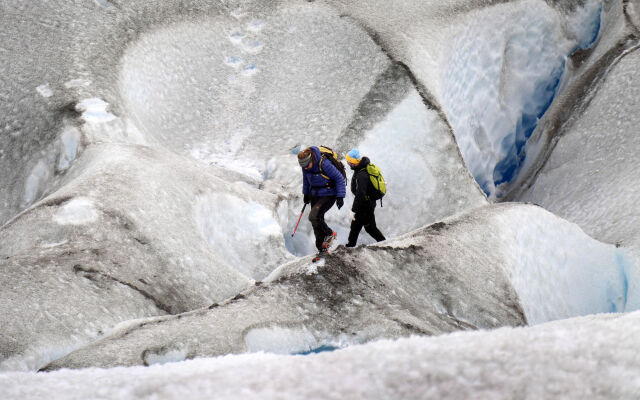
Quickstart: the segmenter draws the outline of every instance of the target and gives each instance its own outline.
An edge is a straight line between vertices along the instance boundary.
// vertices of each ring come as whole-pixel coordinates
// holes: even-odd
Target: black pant
[[[336,196],[327,196],[325,197],[312,197],[310,202],[312,207],[308,218],[312,225],[315,237],[315,243],[316,247],[320,252],[325,237],[332,235],[333,231],[326,223],[324,219],[325,213],[332,207],[336,200]]]
[[[375,201],[370,201],[362,205],[364,206],[356,213],[355,220],[351,222],[351,224],[347,247],[355,247],[360,231],[364,227],[366,232],[370,234],[377,242],[385,240],[384,236],[377,227],[375,219],[374,212],[376,205]]]

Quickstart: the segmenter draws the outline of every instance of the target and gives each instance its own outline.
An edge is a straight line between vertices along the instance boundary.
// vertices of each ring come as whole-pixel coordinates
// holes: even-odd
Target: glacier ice
[[[63,385],[73,383],[81,394],[96,376],[107,381],[98,391],[105,397],[151,395],[204,397],[226,375],[227,396],[268,397],[292,395],[329,396],[321,372],[341,396],[391,397],[418,391],[428,397],[589,396],[637,398],[637,351],[634,323],[640,305],[636,173],[639,6],[637,0],[409,1],[391,4],[383,0],[151,1],[58,3],[9,0],[0,5],[0,188],[0,392],[11,398],[35,397],[40,389],[63,399],[71,396]],[[389,240],[376,245],[364,234],[357,249],[339,248],[322,263],[311,264],[312,232],[304,221],[294,237],[289,236],[301,209],[300,173],[291,150],[314,144],[330,145],[342,153],[357,146],[382,168],[391,188],[376,216]],[[343,244],[350,223],[346,212],[333,209],[326,217]],[[9,370],[36,370],[47,364],[47,368],[144,365],[125,369],[14,373]],[[219,380],[202,381],[198,368],[214,371]],[[381,376],[375,387],[358,376]],[[198,388],[169,381],[179,375]],[[515,203],[491,204],[505,200],[537,203],[540,207]],[[326,366],[338,364],[355,367],[344,371]],[[263,352],[312,355],[278,356]]]
[[[640,392],[637,339],[640,312],[625,314],[609,314],[568,319],[524,329],[507,327],[491,331],[460,332],[434,337],[415,337],[396,340],[383,340],[366,345],[357,345],[342,350],[304,356],[293,356],[263,353],[197,359],[148,367],[100,369],[62,370],[44,374],[13,372],[0,375],[0,383],[9,398],[37,399],[45,390],[53,399],[96,397],[127,399],[138,399],[142,394],[166,399],[203,398],[233,399],[239,396],[248,399],[281,398],[408,398],[443,399],[485,398],[507,400],[520,396],[536,398],[557,398],[634,399]]]
[[[230,301],[176,317],[168,317],[149,323],[141,321],[51,363],[45,370],[96,366],[107,367],[144,364],[149,348],[172,348],[179,342],[192,357],[209,357],[249,351],[268,351],[293,354],[325,345],[336,347],[367,342],[375,338],[394,338],[418,334],[440,334],[457,330],[488,329],[506,325],[538,324],[554,320],[597,313],[625,311],[630,279],[626,272],[637,268],[631,259],[613,245],[607,245],[590,238],[576,226],[536,206],[504,203],[485,207],[381,243],[353,250],[339,249],[324,259],[324,264],[310,265],[310,257],[287,263],[276,270],[262,283],[249,289]],[[533,242],[536,252],[529,250]]]

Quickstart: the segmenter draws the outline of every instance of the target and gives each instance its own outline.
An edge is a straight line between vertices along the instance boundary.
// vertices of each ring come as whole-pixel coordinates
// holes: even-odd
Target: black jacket
[[[357,167],[353,168],[354,172],[351,181],[351,191],[355,196],[353,203],[352,210],[355,214],[361,211],[365,208],[372,208],[375,204],[375,200],[371,200],[368,196],[369,188],[371,184],[369,175],[366,169],[370,162],[369,158],[363,157]]]

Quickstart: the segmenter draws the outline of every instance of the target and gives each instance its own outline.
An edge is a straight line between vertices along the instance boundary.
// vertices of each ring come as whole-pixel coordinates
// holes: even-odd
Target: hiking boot
[[[322,248],[327,249],[330,247],[334,239],[336,238],[337,234],[335,231],[332,231],[332,234],[325,237],[322,246]]]

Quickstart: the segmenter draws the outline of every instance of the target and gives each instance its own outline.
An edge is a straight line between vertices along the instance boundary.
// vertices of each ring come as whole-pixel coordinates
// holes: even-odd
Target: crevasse
[[[602,9],[601,2],[588,2],[583,9],[577,9],[571,21],[565,21],[572,38],[567,38],[555,11],[543,4],[535,3],[525,9],[485,10],[486,17],[494,21],[488,25],[485,20],[470,23],[455,39],[442,76],[443,106],[449,118],[466,164],[483,191],[491,198],[501,197],[496,186],[513,180],[519,173],[526,157],[526,144],[541,118],[549,108],[561,87],[565,75],[567,58],[577,50],[591,47],[596,41],[600,32]]]

